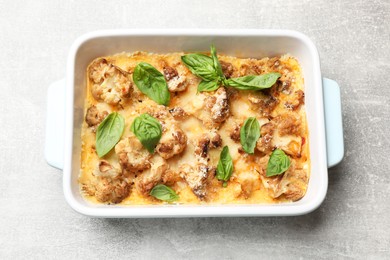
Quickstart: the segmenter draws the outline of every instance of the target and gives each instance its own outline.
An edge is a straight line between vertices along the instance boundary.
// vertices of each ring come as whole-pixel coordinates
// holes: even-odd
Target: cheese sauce
[[[181,91],[171,91],[171,101],[166,110],[171,111],[175,108],[180,108],[186,115],[166,121],[167,132],[171,127],[171,123],[179,127],[186,136],[186,146],[182,152],[164,161],[156,151],[150,159],[151,168],[129,173],[124,167],[115,149],[111,150],[104,158],[98,158],[95,148],[97,123],[83,121],[82,134],[81,165],[79,179],[80,191],[88,201],[95,203],[117,203],[127,206],[166,203],[150,196],[137,186],[147,174],[151,174],[155,165],[162,162],[168,164],[169,172],[176,177],[167,181],[162,177],[153,180],[153,184],[164,183],[172,188],[180,197],[174,204],[264,204],[296,201],[303,197],[306,191],[310,172],[310,162],[307,125],[304,101],[304,81],[298,61],[289,55],[271,58],[255,59],[244,59],[219,55],[225,76],[233,78],[248,75],[258,75],[270,72],[278,72],[282,74],[278,81],[270,90],[260,91],[240,91],[230,88],[225,89],[228,102],[228,116],[221,122],[215,122],[206,105],[209,100],[216,102],[212,108],[218,110],[218,99],[225,96],[217,96],[216,91],[197,93],[197,89],[200,79],[189,71],[181,61],[181,57],[185,53],[157,54],[137,52],[124,53],[103,57],[107,72],[97,70],[93,71],[94,62],[87,69],[87,91],[84,114],[88,117],[88,109],[95,106],[96,112],[94,119],[100,121],[109,113],[116,111],[125,118],[125,129],[120,141],[133,136],[130,126],[134,119],[145,111],[161,111],[161,107],[139,91],[132,79],[132,72],[140,61],[149,63],[167,77],[167,68],[173,68],[177,75],[166,81],[176,80]],[[253,155],[245,153],[242,149],[237,132],[248,117],[256,117],[263,132]],[[270,154],[274,148],[280,148],[290,157],[291,165],[287,172],[275,177],[266,177],[265,172]],[[220,153],[223,147],[228,145],[235,169],[226,187],[222,187],[222,183],[214,176]],[[206,195],[199,196],[190,184],[182,165],[189,165],[195,168],[199,161],[208,166],[209,176],[200,183]],[[113,90],[105,90],[103,83],[99,82],[99,77],[107,77],[111,75],[123,75],[132,87],[125,95]],[[222,146],[208,149],[207,158],[203,161],[196,156],[198,140],[211,133],[218,134],[222,140]],[[100,160],[105,160],[112,168],[118,170],[118,177],[102,179],[98,173]],[[117,79],[113,79],[105,84],[115,84]],[[119,199],[112,198],[119,195]]]

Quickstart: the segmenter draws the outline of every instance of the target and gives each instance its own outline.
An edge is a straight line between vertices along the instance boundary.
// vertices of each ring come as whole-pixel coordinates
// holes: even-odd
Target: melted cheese
[[[264,186],[264,180],[269,179],[258,173],[266,167],[261,159],[267,155],[257,152],[253,155],[248,155],[240,152],[241,144],[232,140],[230,136],[234,125],[241,124],[249,117],[256,117],[262,126],[269,122],[270,117],[275,118],[284,113],[290,113],[299,117],[303,135],[288,135],[282,136],[276,131],[273,142],[274,146],[283,149],[299,149],[301,156],[296,158],[291,158],[295,166],[303,171],[306,178],[302,189],[304,194],[307,187],[310,169],[310,160],[308,147],[308,134],[304,104],[295,111],[286,108],[285,104],[294,100],[292,92],[305,89],[300,67],[296,59],[288,55],[284,55],[277,60],[278,64],[269,64],[270,59],[266,58],[260,60],[246,59],[224,56],[219,56],[220,60],[231,63],[235,69],[232,76],[236,77],[247,74],[251,74],[257,69],[256,74],[278,71],[289,78],[291,84],[289,93],[279,92],[279,103],[267,117],[259,113],[248,99],[249,91],[239,91],[236,97],[230,99],[230,116],[215,130],[222,138],[222,147],[214,149],[209,150],[210,160],[206,163],[210,166],[216,166],[223,146],[228,145],[234,164],[234,172],[226,188],[222,187],[221,183],[215,179],[209,181],[207,199],[201,200],[195,195],[183,178],[170,186],[179,194],[180,198],[176,203],[181,204],[196,204],[200,203],[215,204],[243,204],[276,203],[290,201],[283,196],[275,198],[269,187]],[[171,100],[169,108],[178,107],[182,108],[189,116],[177,121],[180,127],[187,136],[187,146],[181,154],[175,156],[167,161],[171,170],[178,171],[181,164],[194,164],[194,143],[197,138],[211,131],[203,125],[202,120],[207,93],[197,93],[197,86],[201,80],[195,76],[181,63],[180,58],[184,53],[175,53],[163,55],[137,52],[135,53],[123,53],[105,57],[107,61],[125,71],[132,73],[136,65],[141,61],[150,63],[162,72],[164,62],[175,68],[181,77],[185,77],[188,84],[187,89],[182,92],[171,93]],[[121,138],[126,138],[131,135],[130,126],[133,121],[140,113],[142,106],[158,106],[154,102],[140,92],[135,85],[130,99],[126,100],[121,106],[113,106],[94,99],[91,93],[92,81],[87,77],[87,96],[85,102],[85,113],[90,106],[94,105],[100,110],[109,112],[118,111],[125,119],[125,130]],[[82,128],[82,141],[81,164],[79,182],[81,187],[88,185],[95,180],[94,172],[99,160],[94,148],[95,144],[95,134],[89,126],[84,122]],[[140,205],[165,203],[140,193],[132,184],[129,196],[122,201],[121,205]],[[113,150],[103,158],[116,167],[120,167],[117,156]],[[84,194],[85,198],[92,202],[98,203],[95,197]]]

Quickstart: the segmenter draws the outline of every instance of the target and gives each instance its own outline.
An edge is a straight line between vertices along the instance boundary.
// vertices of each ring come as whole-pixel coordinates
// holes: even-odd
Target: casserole
[[[95,59],[87,69],[87,93],[84,108],[85,119],[82,128],[81,166],[79,180],[81,192],[86,199],[94,203],[117,204],[132,206],[165,203],[184,204],[273,204],[300,200],[304,196],[309,178],[310,158],[304,99],[303,79],[298,61],[292,56],[269,57],[261,59],[241,59],[221,54],[213,56],[221,66],[221,74],[210,74],[215,71],[213,66],[206,77],[218,77],[211,82],[212,87],[204,91],[200,79],[182,63],[210,58],[206,55],[177,53],[163,54],[137,52],[132,53],[122,53]],[[157,75],[150,79],[163,79],[155,92],[169,98],[162,101],[161,96],[142,93],[140,89],[145,90],[137,79],[140,71],[147,72],[151,71]],[[118,125],[117,143],[112,143],[104,155],[98,153],[104,145],[104,133],[113,133]],[[256,82],[249,87],[239,80],[248,79],[270,79],[268,84],[260,87],[270,87],[259,92]],[[148,136],[156,137],[157,142]]]
[[[66,80],[55,83],[49,89],[48,115],[47,121],[46,157],[49,164],[63,169],[63,181],[65,198],[74,210],[86,215],[100,217],[176,217],[199,216],[265,216],[298,215],[310,212],[318,207],[325,197],[327,188],[327,167],[337,164],[343,158],[343,144],[340,97],[338,85],[333,81],[321,78],[319,59],[317,51],[313,43],[305,36],[299,33],[291,31],[259,30],[222,31],[210,30],[194,30],[187,32],[180,30],[166,30],[162,31],[144,30],[123,30],[91,33],[78,38],[72,46],[68,59]],[[185,52],[206,50],[211,43],[217,45],[221,53],[234,56],[258,58],[288,53],[296,57],[300,62],[304,74],[306,93],[305,100],[310,137],[311,165],[311,175],[306,196],[297,202],[272,205],[233,205],[187,206],[163,205],[128,207],[100,205],[91,204],[85,201],[79,193],[78,184],[78,176],[80,165],[80,134],[83,117],[85,93],[85,68],[94,58],[124,51],[129,52],[140,50],[151,52],[162,53],[181,51]],[[62,110],[61,105],[65,108],[65,122],[61,121]],[[325,135],[325,114],[330,120],[326,121],[328,136]],[[59,129],[66,129],[63,137]],[[62,101],[65,90],[65,103]],[[324,116],[324,102],[326,106]]]

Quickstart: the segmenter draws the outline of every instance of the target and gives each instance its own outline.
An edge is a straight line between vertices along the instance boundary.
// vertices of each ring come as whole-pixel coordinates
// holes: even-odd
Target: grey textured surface
[[[351,1],[308,0],[246,1],[237,0],[219,1],[140,1],[105,1],[99,5],[91,1],[0,1],[0,61],[1,95],[0,118],[2,124],[0,131],[0,258],[105,258],[124,257],[141,259],[148,258],[239,258],[243,259],[270,258],[282,259],[291,258],[390,258],[390,180],[389,176],[390,80],[390,1]],[[120,28],[179,28],[277,28],[298,30],[308,35],[317,45],[321,58],[323,75],[339,82],[342,92],[346,155],[342,163],[329,171],[329,188],[326,200],[318,210],[306,216],[285,218],[125,219],[117,220],[93,219],[82,216],[70,209],[63,198],[61,172],[48,166],[43,157],[46,104],[46,90],[51,82],[64,77],[67,51],[76,37],[90,30]]]

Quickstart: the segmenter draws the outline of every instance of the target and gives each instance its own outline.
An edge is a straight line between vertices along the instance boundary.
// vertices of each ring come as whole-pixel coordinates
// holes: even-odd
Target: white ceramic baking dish
[[[340,162],[344,153],[340,95],[339,87],[336,82],[321,77],[319,56],[316,48],[309,38],[299,32],[282,30],[199,30],[187,29],[185,30],[121,30],[92,32],[78,38],[71,47],[68,58],[66,79],[53,83],[48,90],[48,107],[45,156],[49,164],[63,170],[63,186],[65,197],[70,206],[78,212],[89,216],[100,217],[188,217],[211,216],[281,216],[306,214],[317,208],[326,196],[328,181],[328,168]],[[182,51],[207,51],[211,43],[217,46],[219,53],[241,57],[249,57],[258,58],[287,53],[297,57],[302,67],[305,80],[305,101],[309,126],[311,161],[311,175],[306,196],[297,202],[272,205],[198,205],[190,206],[174,205],[125,207],[118,205],[95,205],[84,200],[79,191],[78,177],[80,165],[80,151],[81,145],[80,134],[83,117],[83,108],[86,91],[86,66],[97,57],[122,52],[131,52],[141,50],[150,52],[163,53]]]

